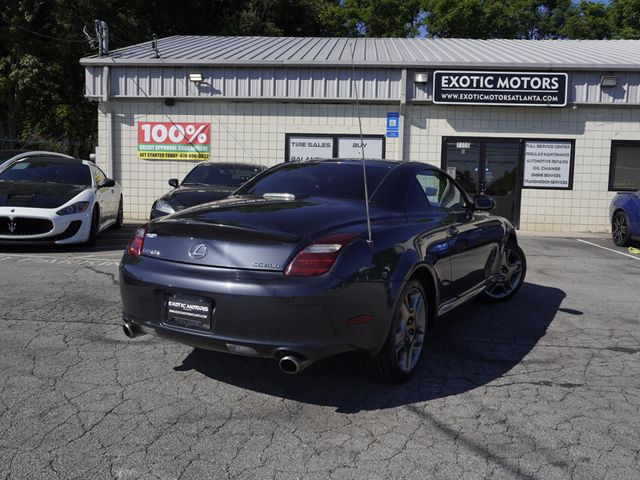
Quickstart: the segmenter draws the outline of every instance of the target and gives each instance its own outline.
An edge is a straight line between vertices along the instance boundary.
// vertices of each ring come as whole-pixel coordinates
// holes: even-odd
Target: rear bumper
[[[126,254],[120,267],[120,283],[124,320],[166,338],[197,347],[225,352],[250,354],[262,357],[277,358],[285,353],[296,353],[312,361],[345,351],[363,350],[375,353],[382,345],[388,333],[393,301],[388,297],[389,285],[375,282],[348,282],[329,274],[317,277],[285,277],[281,272],[259,272],[216,268],[170,262],[144,257],[134,259]],[[189,329],[167,321],[167,299],[172,293],[209,298],[214,305],[210,330]],[[363,315],[373,315],[373,320],[363,324],[349,324],[347,320]]]

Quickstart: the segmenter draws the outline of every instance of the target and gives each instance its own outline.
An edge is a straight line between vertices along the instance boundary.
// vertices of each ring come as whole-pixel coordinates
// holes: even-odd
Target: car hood
[[[197,205],[226,198],[230,194],[238,187],[219,185],[209,187],[201,186],[181,186],[165,194],[161,199],[171,204],[176,210],[180,210]]]
[[[44,208],[56,208],[63,205],[89,187],[85,186],[51,183],[15,181],[0,181],[0,206],[17,207]]]
[[[366,231],[365,210],[364,202],[360,201],[309,197],[293,200],[277,200],[258,197],[232,197],[221,201],[199,206],[150,222],[142,254],[168,260],[229,268],[283,270],[288,262],[297,251],[313,239],[335,232],[346,232],[361,233]],[[198,243],[207,246],[207,253],[204,257],[194,259],[190,252]],[[390,217],[387,213],[372,208],[373,221],[381,221],[383,217]]]

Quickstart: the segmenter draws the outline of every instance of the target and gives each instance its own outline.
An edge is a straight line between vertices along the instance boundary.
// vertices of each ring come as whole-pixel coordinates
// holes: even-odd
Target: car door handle
[[[453,227],[449,227],[447,230],[447,237],[453,237],[459,234],[459,230],[457,228]]]

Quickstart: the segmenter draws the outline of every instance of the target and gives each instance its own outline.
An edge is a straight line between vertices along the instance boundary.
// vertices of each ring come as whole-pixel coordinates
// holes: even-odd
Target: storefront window
[[[609,180],[609,190],[615,191],[628,190],[640,190],[640,142],[624,141],[613,141],[612,143],[610,175]]]

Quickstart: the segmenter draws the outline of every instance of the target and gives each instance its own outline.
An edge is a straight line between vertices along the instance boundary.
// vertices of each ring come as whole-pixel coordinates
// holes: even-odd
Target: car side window
[[[98,167],[94,165],[91,165],[91,169],[96,185],[100,185],[105,181],[106,177],[106,176],[102,170]]]
[[[447,176],[436,170],[426,170],[417,174],[416,178],[426,198],[431,206],[439,207],[445,210],[457,210],[466,208],[466,203],[465,198],[461,190]]]

